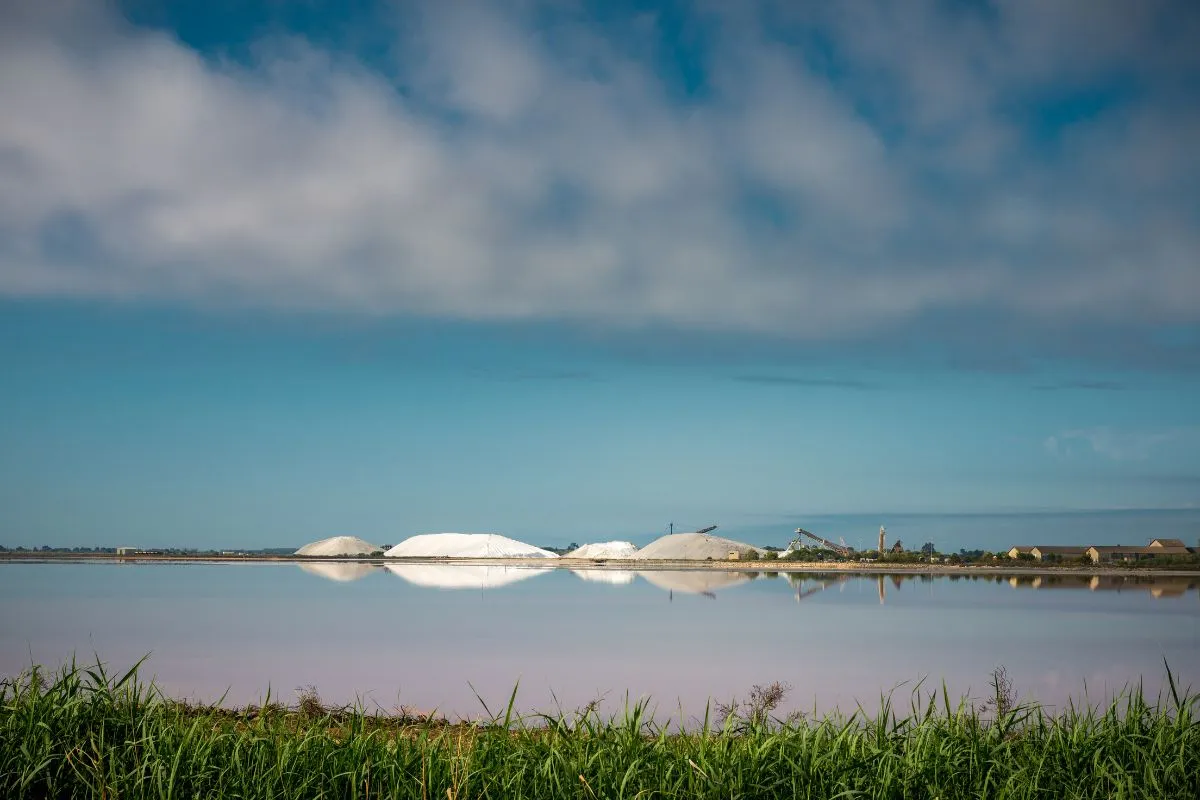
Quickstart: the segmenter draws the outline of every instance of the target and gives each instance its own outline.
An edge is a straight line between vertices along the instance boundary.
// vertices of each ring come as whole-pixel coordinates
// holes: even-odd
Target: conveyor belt
[[[841,544],[835,543],[801,528],[796,528],[797,537],[789,544],[789,549],[803,544],[802,537],[807,537],[817,542],[824,547],[831,550],[843,556],[848,556],[853,552],[852,548]]]

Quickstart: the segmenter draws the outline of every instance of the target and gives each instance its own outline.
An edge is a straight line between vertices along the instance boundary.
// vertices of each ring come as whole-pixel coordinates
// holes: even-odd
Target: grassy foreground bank
[[[986,712],[935,695],[899,714],[886,703],[875,716],[772,722],[758,709],[682,735],[655,728],[640,705],[610,721],[591,713],[517,720],[508,711],[487,725],[401,720],[355,712],[331,712],[315,707],[227,710],[195,707],[165,699],[152,687],[138,683],[136,669],[121,677],[108,676],[101,667],[69,668],[46,681],[35,672],[0,682],[0,798],[526,798],[1035,798],[1200,798],[1200,722],[1196,695],[1180,694],[1171,679],[1169,693],[1151,701],[1135,688],[1105,710],[1075,709],[1055,715],[1035,706],[1000,707]]]

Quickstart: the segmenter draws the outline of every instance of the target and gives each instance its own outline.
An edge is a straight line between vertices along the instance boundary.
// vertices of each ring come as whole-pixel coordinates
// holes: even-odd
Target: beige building
[[[1192,552],[1181,543],[1177,545],[1164,543],[1179,540],[1159,540],[1155,539],[1149,546],[1095,546],[1088,548],[1087,555],[1096,563],[1116,561],[1133,561],[1163,556],[1178,555],[1188,555]]]
[[[1078,546],[1035,546],[1029,551],[1037,561],[1049,560],[1055,560],[1079,559],[1088,555],[1086,547]]]
[[[1169,539],[1152,539],[1148,546],[1149,548],[1164,551],[1170,551],[1173,553],[1186,553],[1190,551],[1181,539],[1173,538]]]
[[[1007,551],[1008,557],[1016,559],[1027,555],[1037,561],[1052,561],[1088,558],[1095,563],[1119,561],[1133,561],[1163,556],[1184,556],[1200,552],[1200,548],[1188,548],[1181,539],[1173,538],[1157,538],[1151,540],[1149,544],[1144,546],[1108,545],[1098,545],[1089,547],[1052,545],[1014,546]]]
[[[1093,546],[1088,548],[1088,555],[1094,563],[1118,561],[1128,562],[1152,557],[1156,554],[1148,547],[1115,545],[1117,546]]]
[[[1078,559],[1088,555],[1087,548],[1080,546],[1068,546],[1041,545],[1037,546],[1014,546],[1007,553],[1008,557],[1016,559],[1023,555],[1031,555],[1036,561]]]

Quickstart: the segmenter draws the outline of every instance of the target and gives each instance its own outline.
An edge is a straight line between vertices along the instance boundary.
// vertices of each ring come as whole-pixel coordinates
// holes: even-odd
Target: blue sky
[[[1174,508],[1177,534],[1200,525],[1200,158],[1193,143],[1200,138],[1200,14],[1187,2],[836,3],[164,4],[10,3],[0,13],[0,456],[0,543],[284,546],[342,532],[388,542],[429,530],[495,530],[542,543],[650,536],[671,521],[764,537],[815,520],[900,520],[904,515]]]

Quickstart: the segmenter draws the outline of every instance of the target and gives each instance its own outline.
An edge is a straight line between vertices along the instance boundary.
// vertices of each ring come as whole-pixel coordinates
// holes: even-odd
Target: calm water
[[[49,665],[97,653],[116,670],[151,652],[148,669],[171,695],[241,704],[260,701],[267,689],[291,703],[297,687],[315,685],[328,702],[363,701],[387,709],[404,706],[470,717],[481,712],[471,686],[491,705],[502,706],[518,679],[521,709],[575,708],[599,696],[613,709],[630,696],[652,696],[664,714],[702,714],[706,699],[744,695],[751,685],[778,680],[790,683],[789,708],[853,710],[856,700],[873,710],[881,693],[899,685],[904,696],[923,677],[931,687],[945,681],[953,695],[982,696],[992,668],[1005,664],[1021,696],[1060,705],[1068,696],[1102,698],[1140,678],[1155,692],[1164,680],[1164,657],[1184,683],[1200,688],[1200,578],[1169,577],[1141,583],[1107,578],[1013,579],[818,574],[782,575],[711,572],[601,572],[411,565],[293,564],[9,564],[0,564],[0,672],[13,675],[34,661]]]

